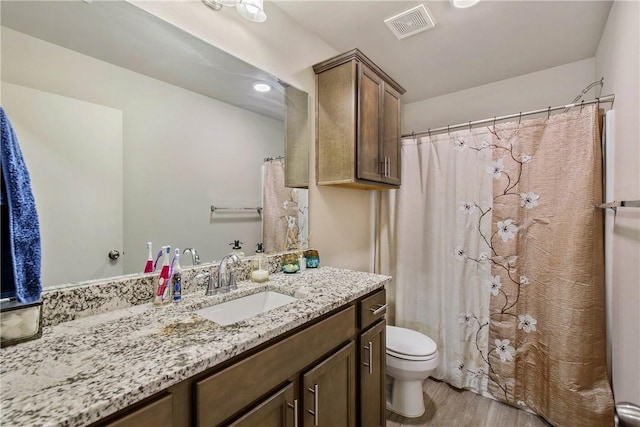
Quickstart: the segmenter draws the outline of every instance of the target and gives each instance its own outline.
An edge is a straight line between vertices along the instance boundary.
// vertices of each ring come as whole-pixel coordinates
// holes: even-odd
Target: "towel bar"
[[[261,215],[263,208],[261,207],[240,207],[236,208],[228,207],[220,207],[212,205],[211,208],[211,212],[221,211],[249,211],[253,212],[254,211]]]
[[[619,207],[640,207],[640,200],[632,200],[630,201],[616,201],[604,203],[597,205],[596,207],[603,209],[610,208],[615,209]]]

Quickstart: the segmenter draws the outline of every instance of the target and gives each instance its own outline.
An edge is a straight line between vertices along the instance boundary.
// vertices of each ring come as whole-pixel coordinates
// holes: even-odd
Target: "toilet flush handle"
[[[382,313],[386,313],[387,305],[387,304],[382,305],[378,303],[377,308],[369,308],[369,309],[375,317],[376,316]]]

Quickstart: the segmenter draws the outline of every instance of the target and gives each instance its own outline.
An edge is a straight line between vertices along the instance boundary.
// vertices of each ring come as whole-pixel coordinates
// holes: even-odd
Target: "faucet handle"
[[[198,273],[194,278],[195,281],[198,286],[203,286],[203,283],[200,283],[201,279],[205,277],[207,277],[207,279],[204,283],[204,285],[206,285],[210,282],[211,278],[211,274],[209,273]]]
[[[218,291],[218,290],[213,279],[213,274],[211,273],[201,273],[195,276],[196,281],[198,281],[203,277],[207,276],[207,279],[204,284],[205,284],[207,288],[205,294],[207,296],[215,295]],[[199,282],[198,285],[202,286]]]

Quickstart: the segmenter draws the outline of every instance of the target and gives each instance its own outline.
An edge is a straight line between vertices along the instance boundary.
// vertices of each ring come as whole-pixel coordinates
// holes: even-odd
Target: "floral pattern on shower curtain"
[[[381,242],[389,248],[389,257],[382,257],[395,281],[389,297],[395,304],[395,324],[424,332],[437,341],[443,360],[434,377],[540,414],[555,426],[604,426],[613,424],[613,399],[606,372],[602,231],[602,212],[594,206],[601,201],[602,189],[598,114],[595,106],[542,119],[495,125],[473,132],[467,130],[423,139],[421,146],[405,140],[403,147],[403,188],[381,200],[390,220],[380,225]],[[435,221],[440,225],[424,233],[425,225]],[[485,190],[487,177],[491,181],[489,193]],[[480,289],[489,300],[477,296]],[[457,199],[457,214],[451,214]],[[458,222],[461,213],[467,220]],[[475,166],[466,162],[475,159]]]
[[[440,357],[439,365],[432,376],[444,380],[457,387],[484,393],[487,389],[488,320],[490,296],[483,284],[489,279],[491,271],[488,249],[479,232],[478,226],[484,235],[491,232],[492,179],[486,172],[492,161],[491,151],[487,150],[472,150],[458,142],[476,146],[489,146],[492,136],[486,129],[472,129],[454,133],[403,141],[402,150],[403,181],[400,190],[381,193],[383,211],[378,217],[387,219],[381,224],[386,241],[382,245],[390,249],[389,266],[381,270],[395,277],[387,293],[392,310],[389,317],[390,323],[420,331],[433,339],[437,344]],[[470,210],[483,211],[484,222],[470,214]]]
[[[306,248],[308,243],[308,225],[307,221],[308,205],[308,190],[285,187],[285,168],[283,159],[266,161],[263,166],[263,243],[265,252],[273,252]]]
[[[599,115],[595,105],[548,118],[501,124],[495,127],[492,141],[494,185],[493,219],[491,244],[494,257],[491,275],[503,284],[498,294],[491,297],[489,335],[491,378],[489,389],[497,399],[532,410],[558,426],[613,426],[613,400],[606,369],[605,311],[604,290],[603,212],[595,206],[602,201],[602,164]]]

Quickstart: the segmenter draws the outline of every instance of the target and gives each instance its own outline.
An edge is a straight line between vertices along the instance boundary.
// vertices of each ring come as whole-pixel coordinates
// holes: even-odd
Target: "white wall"
[[[595,60],[591,58],[496,82],[404,105],[403,134],[422,131],[427,129],[456,124],[553,106],[568,104],[590,83],[601,78],[595,75]],[[590,99],[598,95],[595,88],[585,96]]]
[[[41,267],[43,286],[123,275],[123,263],[113,263],[106,255],[110,250],[123,248],[123,172],[122,111],[9,83],[1,82],[1,101],[16,133],[28,169],[39,218],[42,256]]]
[[[2,28],[2,80],[8,82],[118,109],[123,111],[124,170],[124,246],[127,250],[122,259],[125,272],[140,271],[146,259],[145,241],[153,241],[156,252],[163,243],[179,247],[193,246],[199,250],[203,261],[218,259],[230,251],[229,243],[236,238],[246,243],[245,248],[249,252],[261,236],[261,222],[258,214],[210,215],[210,205],[231,206],[259,206],[261,202],[261,167],[263,158],[284,154],[284,123],[212,99],[33,38],[9,29]]]
[[[640,13],[640,3],[633,1],[614,1],[595,57],[596,75],[605,77],[604,93],[615,93],[615,130],[613,200],[640,200]],[[628,401],[640,404],[640,262],[640,209],[618,209],[615,218],[612,243],[613,257],[613,279],[610,306],[610,324],[612,351],[613,390],[616,402]]]
[[[259,24],[251,23],[243,19],[231,8],[225,8],[219,12],[214,12],[198,2],[132,2],[141,8],[258,67],[277,76],[310,94],[312,104],[311,129],[315,135],[315,77],[311,66],[339,53],[319,38],[303,29],[286,14],[269,2],[264,3],[268,18],[266,22]],[[315,185],[315,151],[312,147],[310,159],[310,223],[311,245],[319,250],[322,264],[368,271],[374,270],[371,252],[373,242],[371,230],[372,218],[370,208],[371,192]]]

